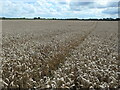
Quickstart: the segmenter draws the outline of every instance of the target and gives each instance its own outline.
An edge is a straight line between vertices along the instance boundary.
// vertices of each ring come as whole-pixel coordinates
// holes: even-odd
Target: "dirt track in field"
[[[118,87],[117,64],[118,60],[117,55],[118,57],[117,51],[118,37],[117,39],[118,25],[117,27],[118,22],[98,21],[100,22],[94,21],[43,21],[38,21],[23,20],[19,21],[11,20],[7,21],[3,21],[3,38],[2,43],[3,53],[2,58],[3,56],[3,71],[2,75],[3,81],[5,87],[11,87],[30,88],[34,86],[38,88],[72,88],[73,86],[78,87],[88,88],[93,87]],[[95,71],[91,70],[95,69]],[[100,76],[104,76],[103,78]]]

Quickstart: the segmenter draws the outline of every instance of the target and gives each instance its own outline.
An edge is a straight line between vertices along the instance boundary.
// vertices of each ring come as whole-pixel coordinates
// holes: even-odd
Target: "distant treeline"
[[[53,18],[42,18],[38,17],[30,18],[9,18],[4,17],[0,18],[0,19],[5,20],[73,20],[86,21],[119,21],[120,19],[120,18],[115,18],[117,19],[112,18],[108,18],[96,19],[91,19],[93,18],[88,19],[84,19],[72,18],[61,19]]]

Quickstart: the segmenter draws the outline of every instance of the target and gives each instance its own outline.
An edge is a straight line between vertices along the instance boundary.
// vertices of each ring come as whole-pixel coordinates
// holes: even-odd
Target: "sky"
[[[12,17],[10,18],[17,17],[22,17],[31,18],[35,17],[48,18],[81,18],[79,19],[88,18],[118,18],[118,12],[119,8],[118,4],[118,0],[0,0],[0,17]]]

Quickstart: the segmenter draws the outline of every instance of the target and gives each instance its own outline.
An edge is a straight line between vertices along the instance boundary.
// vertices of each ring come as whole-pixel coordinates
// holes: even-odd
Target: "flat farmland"
[[[118,21],[79,21],[45,20],[3,20],[2,23],[2,71],[1,69],[3,87],[6,88],[68,88],[72,89],[77,88],[116,88],[119,86],[118,77],[119,76],[118,65],[119,58],[118,57]]]

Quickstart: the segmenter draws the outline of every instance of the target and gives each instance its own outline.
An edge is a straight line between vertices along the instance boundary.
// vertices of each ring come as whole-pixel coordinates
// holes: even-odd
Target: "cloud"
[[[81,11],[81,9],[90,8],[88,7],[94,3],[92,2],[83,2],[77,1],[79,2],[70,2],[70,4],[69,5],[71,10],[76,11]]]
[[[81,6],[79,5],[84,6],[89,5],[94,3],[92,2],[83,2],[77,1],[79,2],[71,2],[71,5]]]
[[[76,11],[81,11],[81,9],[86,9],[87,8],[92,9],[96,8],[101,9],[103,9],[111,7],[118,7],[118,2],[109,1],[107,0],[105,1],[101,0],[88,2],[86,1],[87,2],[80,1],[76,0],[78,1],[73,2],[75,1],[71,1],[69,7],[70,5],[71,10]]]
[[[102,13],[109,14],[113,15],[118,14],[118,8],[112,7],[113,8],[108,8],[102,11]]]
[[[64,5],[68,3],[64,1],[60,2],[59,3],[59,4],[63,4]]]
[[[7,1],[3,3],[2,10],[2,15],[5,16],[10,17],[14,17],[25,16],[29,14],[29,16],[31,12],[31,14],[35,12],[35,8],[32,4],[21,2],[15,2]]]
[[[60,6],[56,4],[56,2],[49,1],[45,0],[38,0],[35,2],[23,2],[19,1],[21,2],[16,1],[18,2],[13,2],[9,0],[5,1],[2,7],[3,7],[2,9],[2,13],[0,13],[0,16],[11,17],[27,17],[42,16],[47,16],[48,14],[48,17],[51,16],[57,12],[59,12],[61,10]]]
[[[80,18],[94,18],[99,17],[97,18],[107,17],[111,17],[112,12],[113,13],[112,17],[116,17],[115,13],[117,13],[114,9],[110,10],[112,9],[110,8],[117,8],[117,4],[115,1],[114,3],[110,2],[107,0],[103,3],[99,3],[101,2],[101,0],[97,0],[93,2],[88,2],[87,0],[83,2],[82,0],[81,1],[75,0],[29,0],[31,1],[25,0],[6,0],[2,6],[2,12],[0,9],[0,16],[11,17],[43,17],[50,18],[48,17],[63,18],[73,17]]]
[[[99,9],[112,7],[118,7],[118,2],[109,1],[105,1],[103,2],[102,0],[102,2],[98,0],[99,1],[94,2],[93,4],[88,6],[90,8],[98,8]]]
[[[116,2],[110,2],[106,5],[109,7],[118,7],[118,4],[120,3]]]

